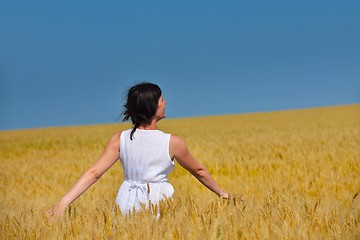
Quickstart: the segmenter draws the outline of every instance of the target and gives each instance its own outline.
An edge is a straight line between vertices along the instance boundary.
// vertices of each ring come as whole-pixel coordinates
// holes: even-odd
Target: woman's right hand
[[[54,218],[63,217],[65,213],[66,206],[65,206],[59,202],[47,211],[47,216],[51,218]]]

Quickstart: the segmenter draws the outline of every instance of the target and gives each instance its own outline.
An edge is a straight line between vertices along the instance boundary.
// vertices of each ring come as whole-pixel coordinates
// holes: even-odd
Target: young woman
[[[134,128],[116,133],[109,141],[104,151],[100,157],[91,168],[86,171],[63,197],[48,211],[48,215],[53,216],[62,216],[69,205],[81,195],[105,173],[116,161],[120,159],[123,168],[125,179],[120,188],[116,200],[116,204],[119,205],[121,212],[125,215],[134,210],[139,211],[142,205],[149,207],[149,204],[157,204],[166,198],[172,198],[174,191],[173,187],[168,181],[167,175],[174,169],[174,159],[199,180],[206,187],[222,198],[228,198],[229,194],[220,187],[212,177],[205,167],[201,164],[192,156],[183,140],[178,136],[165,133],[157,129],[157,122],[166,117],[165,111],[166,101],[163,99],[161,89],[156,84],[145,82],[133,86],[128,90],[127,101],[123,108],[124,120],[131,120]]]

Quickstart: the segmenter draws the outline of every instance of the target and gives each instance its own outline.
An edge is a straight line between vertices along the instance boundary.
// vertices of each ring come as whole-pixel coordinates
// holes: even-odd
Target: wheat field
[[[360,104],[343,106],[259,113],[161,120],[158,125],[159,129],[182,137],[195,157],[205,165],[220,185],[231,193],[245,196],[244,203],[237,198],[220,200],[177,164],[168,178],[175,188],[174,200],[167,202],[168,208],[162,208],[163,213],[158,220],[148,210],[124,218],[114,206],[116,194],[124,176],[119,161],[94,185],[68,208],[64,219],[54,220],[48,219],[45,213],[75,182],[81,174],[97,160],[110,137],[117,131],[129,128],[129,123],[7,131],[0,131],[0,239],[360,239]]]

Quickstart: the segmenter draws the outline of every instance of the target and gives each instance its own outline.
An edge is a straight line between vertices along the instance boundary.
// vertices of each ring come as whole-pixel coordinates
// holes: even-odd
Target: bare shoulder
[[[119,131],[115,133],[112,138],[120,139],[120,138],[122,131]]]
[[[179,136],[175,135],[171,135],[170,142],[170,150],[171,158],[175,157],[176,158],[188,152],[188,150],[186,144]]]
[[[108,146],[115,147],[115,148],[119,148],[120,142],[120,138],[122,131],[119,131],[115,133],[110,139],[108,143]]]
[[[172,134],[171,133],[170,141],[170,145],[176,147],[178,147],[182,145],[185,145],[185,143],[179,136]]]

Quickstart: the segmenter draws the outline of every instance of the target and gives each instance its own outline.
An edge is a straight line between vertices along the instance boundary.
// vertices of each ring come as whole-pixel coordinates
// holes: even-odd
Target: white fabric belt
[[[168,181],[165,177],[165,179],[160,180],[162,181],[147,183],[140,183],[127,179],[124,180],[126,181],[130,184],[129,191],[134,190],[139,190],[143,193],[151,194],[150,193],[150,185],[159,183],[168,182]]]

